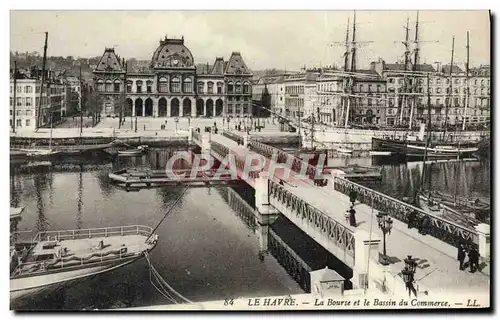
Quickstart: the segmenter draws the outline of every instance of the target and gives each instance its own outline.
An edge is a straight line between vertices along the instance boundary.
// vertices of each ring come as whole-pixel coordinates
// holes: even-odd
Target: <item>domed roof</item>
[[[179,68],[194,67],[194,60],[192,55],[189,49],[184,45],[184,41],[183,37],[180,39],[168,39],[166,36],[165,39],[160,41],[160,46],[156,50],[153,55],[151,64],[153,68]]]

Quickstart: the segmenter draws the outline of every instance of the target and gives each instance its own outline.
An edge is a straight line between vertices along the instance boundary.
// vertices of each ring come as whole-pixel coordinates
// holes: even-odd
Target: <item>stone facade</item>
[[[239,52],[233,52],[227,62],[221,57],[217,57],[212,67],[203,72],[197,70],[192,53],[184,44],[184,39],[169,39],[165,37],[160,43],[153,55],[149,69],[141,72],[130,72],[125,70],[125,65],[112,48],[106,48],[104,53],[94,71],[94,84],[96,89],[104,98],[102,112],[103,116],[118,115],[122,106],[125,116],[135,115],[149,117],[207,117],[214,116],[245,117],[252,114],[252,85],[251,81],[252,75]]]

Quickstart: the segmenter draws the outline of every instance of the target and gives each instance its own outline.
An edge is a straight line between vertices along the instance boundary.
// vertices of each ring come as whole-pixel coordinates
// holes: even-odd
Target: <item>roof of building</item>
[[[216,59],[211,69],[210,70],[210,74],[223,75],[224,73],[224,71],[225,65],[223,57],[216,57]]]
[[[464,69],[463,71],[459,66],[453,64],[452,73],[464,73]],[[442,72],[445,74],[449,74],[450,70],[450,65],[443,65],[442,68]]]
[[[105,50],[95,69],[95,71],[108,72],[122,72],[124,71],[122,67],[119,59],[115,52],[114,48],[105,48]]]
[[[282,83],[284,80],[284,75],[268,75],[270,76],[266,76],[260,77],[260,79],[255,80],[255,84],[271,84]]]
[[[314,274],[314,275],[318,274],[319,276],[319,280],[322,282],[345,280],[345,278],[340,275],[335,271],[331,269],[330,270],[327,266],[323,269],[316,270],[309,273]]]
[[[248,69],[240,53],[238,52],[232,52],[231,56],[228,62],[226,63],[225,64],[225,68],[224,73],[227,74],[234,74],[238,75],[239,74],[251,75],[251,71]]]
[[[405,64],[401,63],[392,63],[394,64],[385,63],[384,66],[384,70],[400,71],[404,71],[405,69]],[[435,70],[431,64],[418,64],[415,69],[415,71],[428,72],[435,72]]]
[[[170,39],[165,36],[165,39],[160,41],[159,47],[157,48],[152,57],[151,66],[155,68],[177,68],[194,67],[194,61],[193,56],[188,48],[184,44],[184,38],[178,39]]]

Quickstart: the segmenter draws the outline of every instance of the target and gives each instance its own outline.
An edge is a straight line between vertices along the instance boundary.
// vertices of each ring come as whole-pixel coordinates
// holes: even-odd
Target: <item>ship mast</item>
[[[448,98],[446,104],[445,119],[443,136],[443,140],[447,139],[446,138],[448,122],[448,118],[449,106],[451,106],[453,98],[452,86],[453,78],[453,67],[454,49],[455,37],[453,36],[452,44],[451,63],[450,62],[449,79],[450,83],[449,88]]]
[[[40,95],[38,109],[36,119],[35,128],[38,129],[40,125],[41,113],[42,97],[43,97],[45,74],[47,52],[48,32],[45,32],[45,39],[44,50],[42,66],[41,84],[40,87]]]
[[[467,52],[466,71],[466,93],[464,111],[462,130],[463,131],[465,131],[466,127],[466,123],[467,111],[469,100],[469,51],[469,47],[470,49],[469,42],[469,31],[467,31],[467,47],[466,45]]]

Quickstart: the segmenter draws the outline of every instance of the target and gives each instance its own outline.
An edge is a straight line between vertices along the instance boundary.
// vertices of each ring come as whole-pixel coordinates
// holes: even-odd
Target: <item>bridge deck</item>
[[[468,287],[470,292],[489,291],[490,281],[488,265],[482,271],[472,274],[468,271],[459,271],[456,248],[429,235],[425,236],[418,233],[417,229],[408,229],[406,224],[393,218],[393,226],[391,234],[387,235],[387,254],[394,263],[386,267],[389,273],[398,274],[404,267],[404,260],[408,254],[417,259],[418,264],[416,276],[416,280],[424,286],[439,291],[443,290],[448,291]],[[299,180],[295,172],[291,171],[284,187],[310,204],[320,210],[351,230],[360,229],[372,232],[382,238],[382,234],[379,228],[375,217],[378,211],[364,204],[356,204],[355,208],[356,212],[357,227],[350,227],[344,216],[344,212],[350,208],[349,197],[337,191],[330,186],[322,187],[314,186],[311,180]],[[234,154],[243,161],[248,154],[254,152],[221,135],[212,135],[212,140],[224,145],[231,149]],[[275,170],[275,178],[284,179],[283,170]],[[268,170],[271,160],[267,159],[263,172]]]

